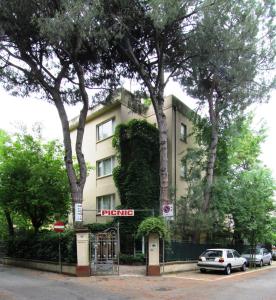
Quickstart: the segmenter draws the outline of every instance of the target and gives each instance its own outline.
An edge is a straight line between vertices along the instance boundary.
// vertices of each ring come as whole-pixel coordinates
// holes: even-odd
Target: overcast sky
[[[18,124],[24,124],[30,129],[35,122],[39,122],[43,124],[43,136],[47,139],[58,139],[62,140],[62,131],[58,115],[55,107],[47,102],[38,99],[26,98],[22,99],[18,97],[11,96],[4,90],[0,87],[0,128],[12,133],[18,131]],[[276,140],[275,136],[276,128],[276,92],[274,91],[268,104],[261,104],[254,108],[251,109],[255,111],[255,116],[254,125],[255,129],[259,128],[262,121],[265,122],[267,129],[267,139],[262,148],[262,154],[261,159],[273,172],[274,177],[276,180]],[[194,101],[185,96],[179,87],[176,83],[171,83],[165,91],[166,95],[173,94],[182,100],[190,107],[194,109]],[[78,114],[78,110],[73,107],[67,108],[69,120]],[[127,85],[126,88],[130,89]]]

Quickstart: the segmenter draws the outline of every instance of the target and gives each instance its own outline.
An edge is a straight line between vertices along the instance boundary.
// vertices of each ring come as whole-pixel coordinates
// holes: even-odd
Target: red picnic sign
[[[102,209],[100,215],[103,216],[120,216],[129,217],[134,216],[134,210],[130,209],[120,210],[114,210]]]
[[[54,231],[57,232],[63,232],[64,230],[64,223],[61,221],[56,221],[54,224]]]

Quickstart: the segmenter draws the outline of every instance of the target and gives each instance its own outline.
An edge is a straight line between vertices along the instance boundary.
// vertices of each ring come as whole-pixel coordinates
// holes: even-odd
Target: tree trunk
[[[39,228],[42,226],[43,222],[39,221],[34,215],[32,218],[31,216],[31,221],[33,226],[35,235],[39,232]]]
[[[8,210],[4,209],[4,212],[8,227],[9,236],[12,237],[14,236],[14,232],[13,223],[10,213]]]
[[[79,122],[77,130],[76,147],[76,153],[78,161],[80,172],[80,178],[78,178],[74,169],[73,162],[72,151],[71,138],[70,134],[69,123],[65,109],[63,103],[58,95],[56,95],[55,100],[55,104],[58,111],[62,126],[63,134],[63,140],[65,151],[65,157],[64,157],[68,179],[69,180],[72,203],[73,222],[74,226],[76,225],[75,218],[75,203],[83,203],[83,189],[86,181],[87,171],[85,162],[84,157],[82,151],[82,143],[83,137],[86,118],[88,110],[88,103],[84,103],[83,108],[81,111],[79,118]]]
[[[162,205],[169,202],[168,191],[168,153],[167,130],[166,117],[163,110],[164,100],[164,89],[166,85],[164,78],[164,59],[163,46],[159,38],[159,35],[156,36],[156,48],[158,60],[158,74],[154,84],[151,79],[152,74],[150,72],[145,66],[146,64],[141,63],[135,54],[130,40],[129,38],[125,40],[124,45],[120,47],[122,50],[131,61],[136,68],[137,72],[141,77],[145,86],[146,86],[149,92],[152,102],[157,120],[159,131],[160,159],[160,212],[162,215]]]
[[[82,66],[76,62],[73,63],[78,77],[79,90],[80,94],[80,99],[83,103],[83,107],[80,113],[76,141],[76,154],[79,166],[80,175],[78,179],[73,165],[72,148],[70,133],[69,123],[63,100],[61,97],[62,93],[60,88],[63,78],[66,78],[66,74],[69,70],[69,63],[64,61],[63,61],[61,70],[55,79],[54,85],[50,85],[47,81],[42,71],[29,55],[26,52],[24,48],[21,53],[22,57],[26,64],[31,68],[32,72],[40,84],[47,94],[51,95],[53,101],[57,109],[62,126],[63,136],[63,140],[65,151],[65,157],[64,157],[67,174],[69,182],[72,200],[73,222],[75,226],[75,203],[83,203],[83,191],[87,175],[87,170],[82,150],[82,144],[86,119],[88,111],[88,96],[86,92],[84,73]]]
[[[207,212],[209,208],[211,195],[211,191],[213,183],[214,175],[214,169],[216,158],[217,151],[218,137],[218,116],[214,106],[212,95],[212,91],[208,97],[209,111],[210,120],[211,124],[211,142],[210,144],[208,157],[206,175],[206,184],[204,190],[204,195],[203,212]]]
[[[168,149],[167,132],[167,128],[166,117],[163,110],[163,107],[160,105],[156,114],[157,118],[158,126],[159,130],[159,134],[160,156],[160,211],[162,211],[162,206],[163,204],[167,204],[169,202],[168,191],[169,186],[168,173]]]
[[[35,235],[37,235],[39,231],[39,228],[41,227],[37,226],[35,228],[34,226],[34,231]]]

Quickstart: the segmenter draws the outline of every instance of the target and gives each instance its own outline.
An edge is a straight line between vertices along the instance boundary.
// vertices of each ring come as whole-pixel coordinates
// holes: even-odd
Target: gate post
[[[159,251],[159,235],[156,233],[150,233],[148,237],[148,259],[147,272],[147,276],[160,276],[160,270]]]
[[[76,272],[76,276],[81,277],[86,277],[90,276],[91,273],[90,268],[89,247],[89,233],[88,229],[77,229],[76,232],[77,253],[77,261]]]

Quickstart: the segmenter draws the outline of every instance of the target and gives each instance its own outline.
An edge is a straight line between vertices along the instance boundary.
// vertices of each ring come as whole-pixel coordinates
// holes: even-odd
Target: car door
[[[266,264],[268,264],[270,260],[270,254],[268,250],[266,249],[262,249],[263,251],[263,262]]]
[[[244,260],[239,253],[235,250],[233,252],[235,262],[235,266],[237,267],[241,267],[243,265],[244,261]]]
[[[227,250],[226,253],[227,260],[227,264],[230,263],[232,267],[233,268],[235,268],[236,267],[235,262],[234,256],[232,250]]]

